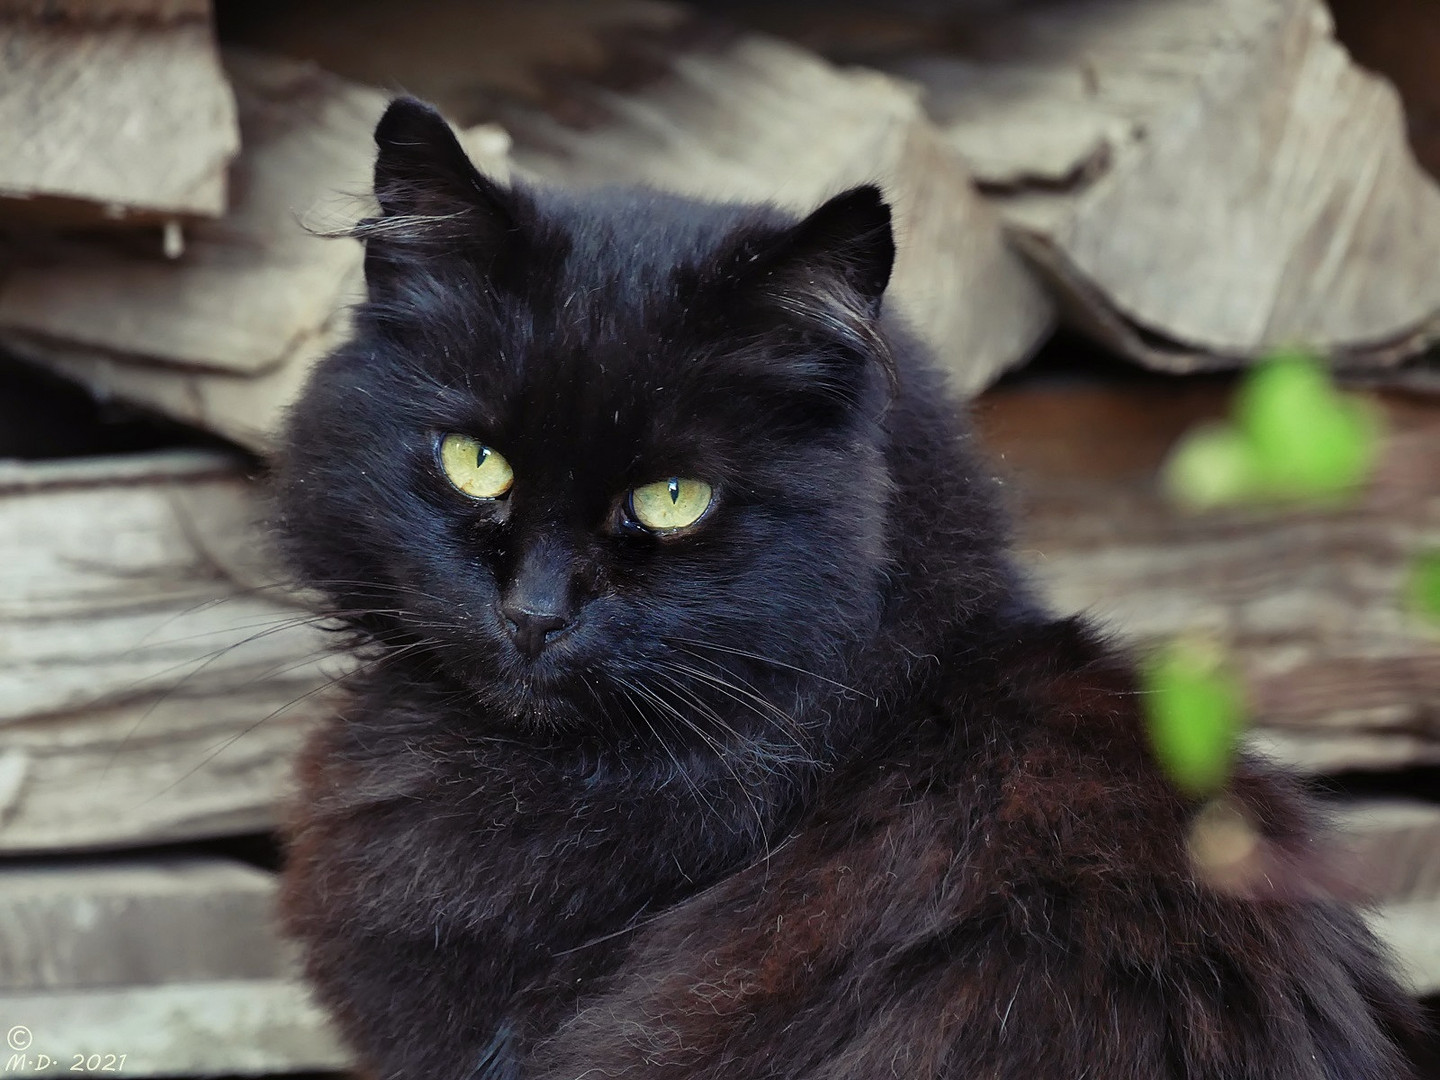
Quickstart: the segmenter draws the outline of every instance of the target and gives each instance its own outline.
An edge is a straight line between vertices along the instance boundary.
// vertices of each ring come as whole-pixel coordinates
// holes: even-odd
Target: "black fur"
[[[397,101],[377,129],[379,218],[363,224],[370,292],[351,342],[321,365],[291,419],[279,486],[283,530],[297,576],[323,593],[368,663],[342,713],[314,738],[305,758],[285,893],[288,926],[305,944],[309,972],[371,1074],[389,1080],[485,1077],[1039,1077],[1389,1080],[1406,1074],[1393,1046],[1415,1023],[1357,918],[1325,898],[1225,895],[1194,879],[1183,846],[1193,807],[1172,792],[1145,752],[1128,665],[1082,624],[1043,616],[1010,566],[991,481],[921,350],[879,310],[894,253],[887,207],[873,187],[841,194],[800,223],[768,208],[707,205],[644,191],[560,192],[498,185],[475,172],[439,116],[417,102]],[[670,475],[708,480],[717,496],[709,515],[689,535],[652,536],[617,517],[626,490]],[[505,500],[477,504],[456,493],[437,468],[436,440],[458,431],[502,450],[517,478]],[[1234,792],[1277,848],[1302,853],[1310,842],[1304,807],[1284,784],[1247,765]],[[511,642],[500,607],[513,595],[549,597],[572,622],[531,661]]]

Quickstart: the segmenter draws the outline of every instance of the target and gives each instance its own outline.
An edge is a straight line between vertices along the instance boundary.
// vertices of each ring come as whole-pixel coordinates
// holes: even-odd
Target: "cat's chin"
[[[608,712],[578,677],[537,669],[498,679],[490,679],[473,688],[486,707],[487,719],[514,731],[544,733],[589,733],[610,725]]]

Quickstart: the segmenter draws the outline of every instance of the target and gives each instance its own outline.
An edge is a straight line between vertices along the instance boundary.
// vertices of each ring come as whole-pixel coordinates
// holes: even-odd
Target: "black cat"
[[[279,486],[283,530],[298,578],[323,592],[369,665],[306,755],[284,896],[289,928],[304,942],[309,972],[371,1075],[388,1080],[466,1080],[473,1077],[976,1078],[1379,1080],[1410,1075],[1396,1047],[1417,1023],[1360,921],[1340,903],[1298,890],[1235,894],[1196,878],[1185,843],[1197,807],[1173,791],[1146,750],[1129,663],[1080,621],[1046,616],[1010,564],[992,483],[927,358],[881,308],[894,253],[888,208],[873,186],[838,195],[801,222],[764,207],[710,205],[644,191],[561,192],[499,185],[479,175],[435,112],[402,99],[377,129],[379,218],[361,224],[369,294],[351,342],[321,365],[291,418]],[[1243,763],[1231,793],[1277,853],[1306,857],[1308,810],[1286,783]]]

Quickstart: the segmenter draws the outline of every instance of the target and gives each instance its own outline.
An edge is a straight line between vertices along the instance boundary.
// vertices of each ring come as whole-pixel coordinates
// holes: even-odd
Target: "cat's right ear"
[[[891,209],[879,187],[866,184],[834,196],[801,221],[771,238],[760,249],[741,248],[738,282],[766,308],[810,332],[815,338],[840,346],[839,356],[807,351],[792,370],[819,385],[853,385],[869,362],[877,362],[893,386],[896,378],[893,358],[878,322],[896,254]],[[809,370],[818,361],[821,370]]]
[[[355,232],[366,244],[365,273],[371,292],[384,291],[399,273],[432,259],[461,256],[493,263],[517,229],[510,191],[476,170],[449,125],[435,109],[413,98],[398,98],[390,104],[374,131],[377,150],[373,188],[382,215],[360,223]]]

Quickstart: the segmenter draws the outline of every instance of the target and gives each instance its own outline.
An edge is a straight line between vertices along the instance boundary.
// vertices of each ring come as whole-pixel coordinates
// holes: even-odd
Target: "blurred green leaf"
[[[1430,549],[1419,554],[1412,563],[1407,587],[1408,599],[1411,607],[1424,617],[1440,622],[1440,549]]]
[[[1254,498],[1263,488],[1263,474],[1249,443],[1232,424],[1210,424],[1194,429],[1176,448],[1163,474],[1164,483],[1171,498],[1194,509],[1201,510]]]
[[[1156,651],[1141,668],[1144,709],[1151,743],[1164,770],[1177,787],[1190,794],[1202,797],[1222,789],[1228,777],[1236,741],[1244,722],[1243,696],[1238,682],[1226,668],[1218,647],[1183,639]]]
[[[1373,462],[1378,435],[1363,408],[1336,391],[1323,364],[1313,356],[1292,352],[1278,354],[1254,368],[1242,383],[1235,402],[1235,423],[1253,448],[1268,492],[1280,497],[1324,496],[1349,490],[1364,481]]]
[[[1182,439],[1165,467],[1164,482],[1173,499],[1195,508],[1266,499],[1330,499],[1355,489],[1368,478],[1379,448],[1380,425],[1364,404],[1337,392],[1323,363],[1313,355],[1292,351],[1274,354],[1247,373],[1236,395],[1232,423],[1201,426]]]

